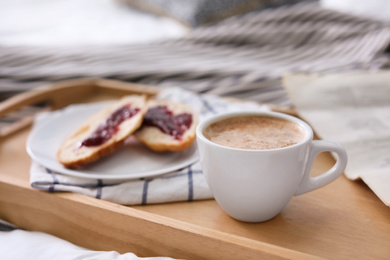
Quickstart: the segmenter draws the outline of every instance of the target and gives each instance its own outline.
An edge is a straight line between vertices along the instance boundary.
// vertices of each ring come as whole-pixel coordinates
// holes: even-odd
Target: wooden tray
[[[390,259],[390,210],[361,182],[351,182],[343,176],[321,189],[293,198],[285,210],[275,218],[267,222],[254,224],[239,222],[227,216],[213,200],[130,207],[120,205],[73,193],[51,193],[32,189],[29,184],[29,175],[30,159],[25,150],[25,143],[29,132],[31,119],[25,119],[1,133],[0,146],[0,217],[25,229],[46,232],[88,248],[96,250],[115,250],[122,253],[131,251],[139,256],[166,256],[189,259],[315,259],[319,258],[334,259]],[[44,103],[51,109],[58,109],[71,103],[96,101],[114,98],[131,93],[145,93],[152,96],[159,91],[155,88],[99,79],[83,79],[64,82],[17,95],[0,104],[0,117],[31,104]],[[323,153],[317,158],[312,173],[314,175],[330,168],[334,161],[329,154]]]

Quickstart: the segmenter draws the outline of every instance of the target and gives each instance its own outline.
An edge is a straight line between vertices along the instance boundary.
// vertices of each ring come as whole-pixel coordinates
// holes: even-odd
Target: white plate
[[[110,155],[94,163],[75,170],[66,168],[56,160],[56,153],[64,139],[72,132],[87,118],[101,109],[109,103],[105,102],[100,102],[86,105],[72,105],[65,109],[53,112],[43,118],[36,123],[28,138],[26,146],[27,152],[33,160],[53,171],[67,175],[91,179],[121,180],[142,178],[155,176],[167,173],[184,168],[195,162],[198,158],[197,153],[196,142],[188,149],[182,152],[159,153],[153,152],[137,141],[133,138],[129,138],[126,143],[122,148]]]

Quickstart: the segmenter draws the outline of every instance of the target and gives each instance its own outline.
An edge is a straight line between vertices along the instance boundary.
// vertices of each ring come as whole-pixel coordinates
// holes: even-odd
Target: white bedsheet
[[[90,259],[97,260],[134,260],[141,259],[146,260],[150,259],[157,260],[167,260],[173,258],[161,257],[155,257],[147,258],[139,257],[132,253],[120,254],[114,251],[95,251],[86,249],[75,245],[66,241],[45,233],[20,230],[14,230],[12,231],[8,231],[0,232],[0,253],[1,259],[14,260],[28,259],[39,260],[53,259],[60,260],[70,260],[81,259],[86,260]]]
[[[170,38],[179,37],[186,33],[187,29],[175,21],[170,19],[146,14],[120,4],[115,0],[57,0],[53,1],[47,0],[0,0],[0,45],[7,46],[21,45],[26,46],[68,46],[91,45],[105,45],[138,43]]]

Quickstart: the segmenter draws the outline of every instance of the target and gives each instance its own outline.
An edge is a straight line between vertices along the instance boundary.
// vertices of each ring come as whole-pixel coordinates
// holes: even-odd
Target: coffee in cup
[[[262,150],[276,149],[285,147],[296,144],[304,139],[305,133],[302,127],[295,123],[283,119],[261,115],[262,116],[255,116],[242,116],[225,119],[214,123],[207,127],[203,132],[204,136],[211,141],[221,145],[239,149]]]
[[[282,211],[294,195],[299,195],[319,188],[335,180],[345,169],[347,161],[347,156],[343,147],[339,143],[322,140],[313,140],[313,132],[309,125],[296,117],[281,113],[271,112],[229,112],[213,116],[203,121],[198,125],[196,134],[200,160],[205,178],[215,199],[222,209],[235,219],[248,222],[260,222],[268,220],[274,217]],[[327,171],[315,177],[310,176],[312,165],[317,155],[322,152],[333,152],[337,157],[335,165]]]

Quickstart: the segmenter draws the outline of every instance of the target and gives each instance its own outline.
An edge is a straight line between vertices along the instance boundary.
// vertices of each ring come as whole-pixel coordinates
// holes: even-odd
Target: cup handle
[[[314,140],[311,144],[310,151],[304,175],[301,182],[296,191],[294,195],[300,195],[310,191],[314,190],[323,186],[333,181],[342,174],[345,168],[347,163],[347,154],[345,150],[339,143],[323,140]],[[310,173],[312,168],[313,163],[318,154],[322,152],[335,152],[338,156],[337,160],[335,164],[332,168],[325,172],[320,175],[314,177],[310,177]]]

